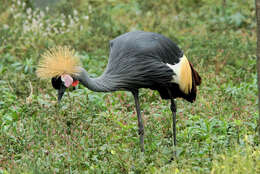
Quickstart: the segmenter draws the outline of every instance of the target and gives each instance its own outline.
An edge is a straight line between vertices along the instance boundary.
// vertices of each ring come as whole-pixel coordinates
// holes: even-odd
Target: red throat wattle
[[[77,81],[76,79],[74,82],[73,80],[72,86],[74,87],[78,85],[79,83],[78,79]]]

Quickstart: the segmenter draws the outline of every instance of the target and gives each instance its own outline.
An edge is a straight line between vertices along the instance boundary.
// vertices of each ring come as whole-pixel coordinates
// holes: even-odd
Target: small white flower
[[[179,16],[177,15],[175,16],[173,16],[174,21],[175,20],[178,20],[179,18]]]
[[[80,31],[84,30],[83,29],[83,26],[81,24],[80,26]]]
[[[40,17],[43,18],[44,18],[45,15],[43,11],[40,11]]]
[[[57,28],[53,28],[55,33],[58,34],[59,32]]]
[[[14,17],[15,19],[21,16],[21,14],[19,13],[15,14]]]
[[[23,28],[23,32],[26,33],[31,30],[30,29],[27,25],[24,25]]]
[[[5,25],[4,23],[3,28],[7,30],[9,27],[6,23]]]
[[[92,6],[90,4],[88,7],[89,12],[92,12]]]
[[[12,6],[10,9],[11,14],[12,13],[14,12],[14,8]]]
[[[75,23],[73,20],[70,20],[70,22],[69,26],[72,27],[76,24]]]
[[[30,21],[32,19],[32,15],[30,14],[28,14],[27,17]]]
[[[76,15],[78,14],[77,10],[73,10],[73,14]]]
[[[89,18],[88,14],[87,16],[84,16],[83,19],[88,20]]]
[[[32,10],[31,8],[27,8],[26,11],[26,12],[28,15],[31,14]]]
[[[37,22],[35,18],[32,19],[32,24],[36,24]]]
[[[50,32],[51,30],[51,28],[49,26],[46,28],[47,32]]]

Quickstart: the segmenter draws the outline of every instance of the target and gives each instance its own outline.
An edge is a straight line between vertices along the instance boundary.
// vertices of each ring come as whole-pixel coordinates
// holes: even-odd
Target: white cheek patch
[[[68,89],[69,85],[70,87],[73,82],[73,78],[69,75],[66,74],[61,76],[61,80],[63,81],[65,86],[66,86]]]

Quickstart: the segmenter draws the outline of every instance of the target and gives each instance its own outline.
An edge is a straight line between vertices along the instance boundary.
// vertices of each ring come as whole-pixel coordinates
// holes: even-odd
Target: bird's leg
[[[177,145],[176,140],[176,112],[177,110],[175,102],[172,96],[171,90],[169,89],[168,88],[168,92],[170,96],[171,100],[171,106],[170,106],[172,113],[172,120],[173,118],[172,123],[173,139],[173,156],[172,161],[176,156],[176,143]]]
[[[143,122],[140,111],[139,97],[138,94],[139,92],[137,91],[139,90],[135,91],[132,92],[134,96],[136,109],[137,113],[138,121],[138,126],[139,130],[138,131],[140,138],[140,143],[141,151],[144,152],[144,129]]]
[[[176,105],[174,99],[171,98],[171,107],[173,123],[172,127],[173,131],[173,144],[176,149]],[[176,157],[176,151],[174,148],[174,154]]]

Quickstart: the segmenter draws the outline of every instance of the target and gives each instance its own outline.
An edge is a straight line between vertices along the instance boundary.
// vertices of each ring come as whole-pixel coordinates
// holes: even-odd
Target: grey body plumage
[[[169,39],[159,34],[150,32],[134,31],[119,36],[110,42],[110,53],[107,66],[104,72],[100,77],[92,79],[88,77],[87,73],[84,69],[81,74],[83,78],[79,77],[87,87],[94,91],[101,92],[106,92],[122,90],[129,90],[127,91],[137,90],[140,88],[148,88],[159,91],[163,99],[170,99],[166,88],[171,88],[172,92],[175,97],[182,97],[192,102],[196,96],[191,99],[188,98],[195,93],[186,95],[181,91],[179,90],[177,85],[171,82],[174,72],[170,67],[166,65],[168,63],[173,65],[179,62],[179,58],[183,56],[182,50],[174,43]]]
[[[178,71],[178,67],[173,67],[181,62],[180,60],[184,55],[181,49],[173,42],[168,38],[162,35],[156,33],[140,31],[133,31],[119,36],[110,42],[110,53],[107,66],[103,74],[97,78],[90,78],[84,68],[80,68],[80,74],[72,77],[80,82],[85,86],[91,90],[98,92],[108,92],[122,90],[131,91],[134,97],[137,111],[141,150],[144,151],[143,141],[144,129],[143,123],[140,111],[139,99],[138,94],[138,89],[143,88],[148,88],[159,91],[162,98],[171,100],[171,108],[173,120],[173,142],[176,146],[176,107],[174,99],[180,96],[190,102],[194,101],[196,97],[196,86],[200,85],[201,79],[197,72],[193,68],[192,64],[187,61],[189,72],[192,72],[188,76],[192,79],[192,83],[187,94],[185,93],[178,84],[173,81],[173,77],[179,73],[184,71]],[[176,68],[176,72],[171,68],[172,67]],[[169,63],[172,66],[168,66]]]
[[[170,82],[172,78],[173,72],[165,63],[168,62],[174,64],[178,62],[177,58],[182,56],[181,50],[170,42],[164,36],[154,33],[139,31],[135,31],[124,34],[111,41],[110,42],[110,48],[111,50],[109,58],[107,67],[104,73],[106,77],[116,76],[115,81],[120,81],[120,88],[124,88],[129,90],[133,89],[146,88],[150,88],[157,84],[164,85]],[[169,47],[175,47],[174,52],[170,50],[174,50]]]

